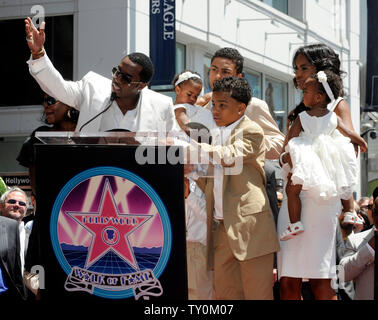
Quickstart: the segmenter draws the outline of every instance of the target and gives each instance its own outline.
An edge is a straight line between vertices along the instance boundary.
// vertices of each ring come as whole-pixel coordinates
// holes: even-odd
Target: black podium
[[[36,134],[42,143],[35,145],[37,208],[28,255],[30,261],[41,269],[41,300],[109,301],[126,303],[138,300],[187,300],[186,246],[183,171],[182,148],[172,144],[172,138],[162,134],[106,133],[99,135],[87,135],[69,132],[41,133]]]

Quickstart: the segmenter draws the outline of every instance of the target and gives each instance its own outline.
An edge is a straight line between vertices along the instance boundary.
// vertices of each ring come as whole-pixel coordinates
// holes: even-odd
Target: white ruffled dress
[[[302,184],[302,191],[307,191],[307,195],[314,199],[326,200],[337,197],[344,199],[348,199],[352,195],[353,189],[357,182],[358,168],[354,148],[349,138],[342,135],[337,129],[337,115],[331,111],[326,115],[321,117],[311,116],[304,110],[299,116],[303,130],[299,136],[291,139],[286,147],[286,151],[290,152],[293,165],[292,172],[292,180],[294,184]]]

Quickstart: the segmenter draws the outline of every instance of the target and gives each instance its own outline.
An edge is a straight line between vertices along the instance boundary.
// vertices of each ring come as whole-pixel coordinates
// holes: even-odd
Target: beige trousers
[[[273,263],[274,255],[273,253],[259,257],[242,261],[237,260],[234,256],[229,245],[228,237],[223,223],[221,223],[213,230],[214,252],[214,276],[215,298],[221,300],[273,300]]]
[[[213,279],[213,272],[208,270],[206,266],[206,246],[199,242],[191,242],[187,241],[187,259],[188,281],[188,294],[189,300],[211,300],[214,298]]]

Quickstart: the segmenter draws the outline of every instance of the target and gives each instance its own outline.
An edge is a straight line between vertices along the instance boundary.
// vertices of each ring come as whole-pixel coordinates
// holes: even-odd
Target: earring
[[[67,112],[67,116],[70,120],[71,118],[71,112],[70,108]]]
[[[242,113],[239,111],[238,114],[239,115]]]

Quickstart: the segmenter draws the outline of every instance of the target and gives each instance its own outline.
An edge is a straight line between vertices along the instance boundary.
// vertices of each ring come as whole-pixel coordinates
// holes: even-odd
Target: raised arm
[[[59,72],[55,68],[45,52],[44,48],[45,38],[45,34],[44,30],[45,26],[45,22],[41,23],[40,31],[35,27],[31,19],[28,17],[25,21],[25,30],[27,43],[31,52],[32,58],[27,61],[30,73],[38,83],[43,91],[70,106],[79,109],[83,98],[82,91],[82,81],[72,82],[74,81],[66,81]]]
[[[38,30],[33,23],[30,17],[27,17],[27,19],[25,19],[25,30],[27,43],[32,54],[32,58],[35,59],[41,58],[45,53],[44,48],[45,38],[45,34],[44,30],[45,28],[45,24],[44,20],[41,24],[39,32]]]
[[[351,139],[352,143],[359,145],[360,147],[361,152],[366,152],[368,147],[366,141],[359,135],[354,131],[352,130],[346,125],[345,124],[341,118],[342,117],[337,116],[338,125],[337,128],[343,135],[348,137]]]

